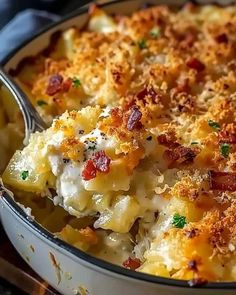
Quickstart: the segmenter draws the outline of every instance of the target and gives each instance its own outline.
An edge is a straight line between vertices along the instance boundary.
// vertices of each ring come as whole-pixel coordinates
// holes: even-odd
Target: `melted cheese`
[[[214,281],[236,281],[236,273],[234,264],[236,257],[235,175],[236,165],[236,125],[235,121],[236,107],[235,91],[236,87],[235,47],[236,11],[234,5],[226,8],[209,5],[199,7],[189,4],[178,11],[162,6],[140,10],[129,16],[112,17],[97,8],[93,9],[87,29],[80,31],[75,28],[63,33],[54,50],[46,58],[40,54],[32,64],[27,64],[17,78],[44,119],[50,124],[55,116],[52,126],[46,131],[32,135],[29,145],[22,151],[16,152],[3,175],[4,182],[14,188],[45,196],[52,188],[56,193],[55,202],[62,202],[66,210],[80,220],[89,219],[86,224],[94,229],[78,231],[67,226],[60,232],[61,238],[84,250],[119,264],[132,255],[140,260],[141,266],[136,270],[156,275],[189,280],[194,279]],[[51,82],[54,78],[59,79],[59,85],[54,94],[50,94]],[[227,179],[223,182],[220,173],[227,172]]]

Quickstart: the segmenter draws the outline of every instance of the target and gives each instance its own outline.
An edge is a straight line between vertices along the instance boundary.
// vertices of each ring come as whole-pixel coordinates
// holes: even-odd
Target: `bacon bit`
[[[150,97],[151,98],[153,103],[157,102],[158,96],[158,95],[155,90],[154,91],[153,87],[152,87],[148,86],[150,87],[146,87],[142,90],[136,95],[138,99],[143,101],[145,104],[146,102],[145,98],[148,97]]]
[[[224,90],[230,89],[229,88],[230,86],[226,83],[224,83],[223,86]]]
[[[88,160],[85,165],[84,169],[82,173],[82,178],[87,181],[88,181],[95,178],[97,174],[97,172],[108,173],[110,169],[110,165],[111,159],[108,157],[106,155],[104,151],[97,151],[93,156],[93,158]]]
[[[121,124],[122,126],[123,116],[122,112],[119,108],[115,108],[111,110],[112,126],[115,127],[119,127]]]
[[[195,278],[189,281],[188,282],[189,286],[192,287],[198,287],[206,284],[207,282],[207,280],[200,278]]]
[[[209,173],[210,189],[214,190],[225,191],[236,191],[236,173],[230,172],[216,172],[211,170]]]
[[[225,130],[223,130],[218,133],[219,142],[221,143],[236,144],[236,136],[235,132],[234,134],[229,132]]]
[[[84,168],[82,172],[82,178],[86,181],[88,181],[95,178],[96,176],[97,170],[92,160],[88,160],[86,163]]]
[[[205,65],[199,60],[196,58],[191,58],[187,60],[186,65],[190,68],[196,70],[198,72],[200,72],[204,70],[205,69]]]
[[[195,152],[190,148],[182,146],[178,146],[172,150],[167,150],[165,151],[163,156],[167,161],[169,166],[173,164],[178,161],[180,163],[187,162],[191,162],[196,156]]]
[[[63,91],[68,92],[72,84],[72,79],[71,78],[68,78],[63,82],[63,86],[62,84]]]
[[[54,74],[56,75],[52,75],[49,79],[49,82],[46,90],[46,94],[50,95],[51,96],[52,96],[61,91],[63,86],[62,85],[63,81],[63,77],[59,74]]]
[[[228,43],[228,36],[224,33],[221,34],[215,37],[216,42],[219,43]]]
[[[131,113],[128,119],[127,125],[127,129],[130,131],[135,130],[133,129],[138,129],[142,126],[140,121],[142,117],[142,113],[140,111],[138,106],[134,105],[131,109]]]
[[[181,145],[176,141],[177,139],[175,135],[176,134],[169,132],[171,133],[161,134],[157,137],[159,144],[163,145],[169,148],[175,148]]]
[[[104,151],[99,151],[94,154],[93,163],[97,170],[97,171],[105,173],[108,173],[110,169],[110,165],[111,159],[108,157],[106,155]]]
[[[129,257],[126,261],[123,262],[123,266],[128,269],[133,270],[135,270],[141,266],[141,261],[138,259],[137,258],[133,258]]]

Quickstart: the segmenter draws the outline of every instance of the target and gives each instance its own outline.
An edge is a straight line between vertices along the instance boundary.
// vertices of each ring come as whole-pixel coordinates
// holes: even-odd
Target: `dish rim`
[[[4,190],[1,197],[11,211],[15,214],[25,223],[30,227],[32,231],[36,231],[40,235],[47,241],[47,240],[59,247],[67,256],[67,252],[80,259],[90,264],[107,271],[124,277],[142,281],[146,283],[158,284],[163,286],[174,287],[191,288],[186,280],[180,280],[151,275],[149,274],[133,271],[111,263],[95,257],[80,250],[58,238],[55,237],[52,233],[42,226],[36,221],[29,217],[25,212],[9,194]],[[46,26],[27,39],[13,50],[7,54],[0,64],[4,67],[16,54],[19,51],[25,47],[26,45],[51,29],[69,20],[74,17],[82,15],[88,12],[88,7],[82,7],[62,17],[61,19]],[[232,290],[236,290],[236,282],[209,282],[200,286],[195,286],[198,290],[205,289],[215,289],[219,290],[223,289]],[[126,0],[113,0],[103,4],[98,4],[96,5],[102,8],[118,3],[126,2]],[[197,3],[197,5],[205,5],[201,3]]]

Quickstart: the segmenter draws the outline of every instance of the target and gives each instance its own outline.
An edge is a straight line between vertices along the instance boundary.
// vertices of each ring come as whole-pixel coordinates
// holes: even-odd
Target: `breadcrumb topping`
[[[69,212],[77,217],[93,215],[96,220],[94,224],[95,232],[89,228],[77,232],[76,243],[84,250],[99,242],[96,236],[97,228],[123,234],[132,234],[135,246],[132,254],[124,262],[122,266],[155,275],[189,280],[191,287],[210,281],[236,281],[236,243],[236,123],[235,119],[236,107],[236,37],[236,7],[231,5],[225,8],[212,5],[198,6],[188,4],[178,10],[163,6],[152,7],[138,11],[129,16],[110,16],[93,6],[87,30],[72,28],[62,34],[55,47],[47,57],[39,56],[21,70],[17,78],[19,82],[30,94],[31,99],[43,117],[52,127],[40,134],[33,135],[30,143],[21,153],[14,156],[3,176],[4,181],[14,187],[33,192],[43,191],[47,188],[54,189]],[[59,235],[70,243],[69,235],[76,234],[68,226]],[[20,179],[19,174],[24,170],[28,171],[27,179]],[[79,236],[86,237],[86,246],[80,244]],[[36,176],[41,170],[41,178]],[[99,193],[100,199],[93,197]],[[133,235],[134,227],[138,228]]]

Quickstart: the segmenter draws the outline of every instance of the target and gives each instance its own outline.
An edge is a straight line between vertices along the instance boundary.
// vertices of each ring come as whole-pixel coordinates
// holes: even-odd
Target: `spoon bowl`
[[[1,67],[0,69],[0,80],[8,89],[11,93],[13,98],[16,102],[23,116],[25,128],[25,132],[24,145],[27,145],[29,138],[31,133],[33,133],[37,131],[42,131],[47,128],[46,124],[40,116],[39,114],[26,95],[21,89],[13,80],[10,75],[5,72]]]

